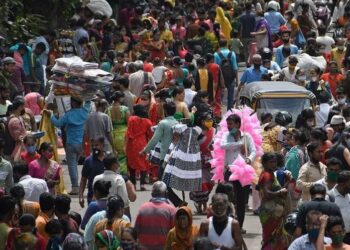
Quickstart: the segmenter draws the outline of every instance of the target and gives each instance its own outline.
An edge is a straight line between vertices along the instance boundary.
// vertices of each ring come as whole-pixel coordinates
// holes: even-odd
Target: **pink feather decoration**
[[[253,167],[247,164],[240,154],[239,155],[230,167],[231,175],[229,178],[230,181],[234,181],[238,180],[241,184],[243,186],[249,185],[252,183],[255,176],[255,171]]]
[[[212,171],[213,175],[212,180],[219,182],[224,181],[224,164],[225,150],[222,149],[220,145],[223,134],[228,131],[227,127],[226,118],[232,114],[236,114],[241,117],[242,123],[240,130],[245,133],[249,134],[253,140],[256,148],[257,154],[257,158],[263,154],[262,145],[262,139],[260,123],[256,114],[251,115],[254,111],[246,106],[242,109],[237,109],[229,110],[223,117],[219,125],[219,130],[215,136],[214,140],[213,147],[212,155],[213,159],[211,162]],[[239,169],[237,173],[233,173],[233,168],[231,167],[232,174],[229,178],[238,178],[242,185],[246,185],[251,184],[253,178],[255,173],[254,169],[250,166],[248,167],[244,167],[243,170],[244,175],[238,175],[238,173],[241,173]]]

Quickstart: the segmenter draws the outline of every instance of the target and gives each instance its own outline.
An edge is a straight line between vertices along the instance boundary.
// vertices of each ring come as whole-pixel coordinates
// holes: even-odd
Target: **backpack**
[[[235,77],[234,71],[232,67],[231,59],[232,55],[232,52],[229,52],[226,58],[220,51],[218,54],[221,60],[220,69],[222,73],[224,80],[225,85],[226,87],[232,84]]]

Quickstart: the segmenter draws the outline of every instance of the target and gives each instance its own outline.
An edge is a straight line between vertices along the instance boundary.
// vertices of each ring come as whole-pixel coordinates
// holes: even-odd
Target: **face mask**
[[[330,239],[332,239],[332,243],[337,244],[339,244],[343,242],[344,236],[342,235],[335,235]]]
[[[337,46],[338,50],[343,51],[344,50],[344,46],[343,45],[341,46]]]
[[[101,150],[96,148],[93,148],[92,151],[94,157],[98,157],[101,152]]]
[[[259,69],[260,69],[261,64],[259,63],[254,63],[254,68]]]
[[[237,132],[237,128],[232,128],[230,131],[230,135],[234,136],[236,133]]]
[[[123,250],[130,250],[134,248],[134,243],[132,242],[122,242],[120,243]]]
[[[304,75],[300,76],[298,76],[298,80],[303,81],[305,81],[306,80],[306,76]]]
[[[338,104],[341,104],[342,105],[346,103],[346,98],[341,98],[337,100]]]
[[[310,240],[316,240],[318,237],[319,233],[319,229],[312,229],[308,232],[308,236]]]
[[[35,153],[36,149],[36,146],[34,145],[32,146],[30,146],[26,147],[26,151],[31,154]]]
[[[282,39],[283,43],[289,43],[289,38],[285,39]]]
[[[213,125],[213,121],[204,121],[204,126],[208,129],[212,128]]]
[[[338,173],[333,171],[329,171],[328,173],[327,171],[327,180],[329,180],[333,182],[336,182],[338,178]]]
[[[317,80],[317,77],[311,77],[311,81],[314,82],[318,81]]]

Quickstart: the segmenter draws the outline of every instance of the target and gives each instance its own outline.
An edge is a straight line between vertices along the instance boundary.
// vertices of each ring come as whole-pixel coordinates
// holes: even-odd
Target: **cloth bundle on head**
[[[96,15],[104,16],[108,17],[108,18],[112,16],[113,12],[112,8],[106,0],[91,0],[87,5],[86,7],[92,12]]]
[[[213,159],[211,162],[211,164],[213,175],[212,180],[220,182],[220,181],[224,181],[224,172],[225,168],[224,164],[225,154],[225,150],[220,147],[222,136],[228,131],[227,127],[226,118],[231,115],[234,114],[238,115],[241,119],[241,126],[240,130],[244,133],[249,134],[253,140],[256,148],[256,156],[258,157],[263,154],[262,145],[262,139],[260,123],[256,113],[250,108],[245,106],[241,109],[233,109],[232,111],[228,111],[224,116],[222,120],[219,124],[220,128],[214,139],[212,155]],[[246,176],[248,178],[238,179],[243,186],[243,183],[247,183],[249,178],[251,184],[254,178],[254,173],[253,176],[251,170],[255,171],[251,166],[247,167],[248,166],[241,164],[239,157],[229,166],[231,166],[230,170],[235,177],[234,178],[231,174],[230,179],[235,178],[239,176]],[[238,171],[241,171],[241,168],[244,169],[242,173],[235,172],[235,168],[241,167]]]

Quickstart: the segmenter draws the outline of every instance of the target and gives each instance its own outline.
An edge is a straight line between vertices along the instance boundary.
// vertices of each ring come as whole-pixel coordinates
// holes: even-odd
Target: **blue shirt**
[[[309,239],[308,234],[304,234],[306,235],[301,236],[293,241],[291,245],[289,246],[288,250],[316,250],[315,245],[311,243]],[[326,237],[324,237],[324,243],[329,244],[331,244],[332,240],[330,238]]]
[[[277,64],[281,67],[283,67],[283,63],[286,58],[283,55],[282,51],[284,47],[284,45],[280,45],[276,50],[275,55],[275,60]],[[298,47],[292,44],[290,44],[290,55],[298,54]]]
[[[253,66],[251,67],[246,69],[241,77],[240,82],[244,84],[248,84],[255,81],[260,81],[263,74],[267,74],[268,73],[267,69],[261,66],[260,69],[261,70],[255,70]]]
[[[103,174],[104,170],[104,165],[102,161],[101,161],[97,158],[90,155],[85,160],[83,166],[81,175],[83,176],[81,177],[87,178],[88,185],[88,189],[87,198],[89,202],[92,199],[93,195],[93,183],[95,176],[102,174]]]
[[[251,38],[251,32],[254,32],[255,30],[256,19],[254,14],[250,12],[246,12],[240,16],[239,19],[240,23],[240,27],[242,30],[242,38]]]
[[[231,64],[234,71],[237,71],[238,67],[237,65],[236,56],[234,52],[229,50],[228,48],[221,48],[220,51],[226,59],[228,55],[231,51]],[[214,55],[214,62],[219,65],[221,65],[221,59],[218,53],[216,52]]]
[[[23,63],[23,69],[25,73],[25,76],[29,76],[30,75],[31,59],[31,55],[32,51],[31,47],[27,46],[27,51],[25,53],[22,57]],[[15,46],[10,47],[10,51],[15,52],[19,51],[18,50],[19,44],[13,45]]]
[[[275,34],[279,32],[279,29],[281,25],[285,25],[286,24],[286,20],[284,18],[281,14],[280,12],[273,11],[269,11],[264,14],[264,16],[270,28],[272,33]]]
[[[51,120],[54,126],[59,127],[65,127],[67,135],[67,144],[82,144],[83,140],[84,130],[84,126],[87,119],[88,114],[90,111],[91,102],[87,101],[84,106],[85,107],[71,109],[66,113],[64,114],[62,118],[59,119],[54,116],[55,115],[51,116]]]

